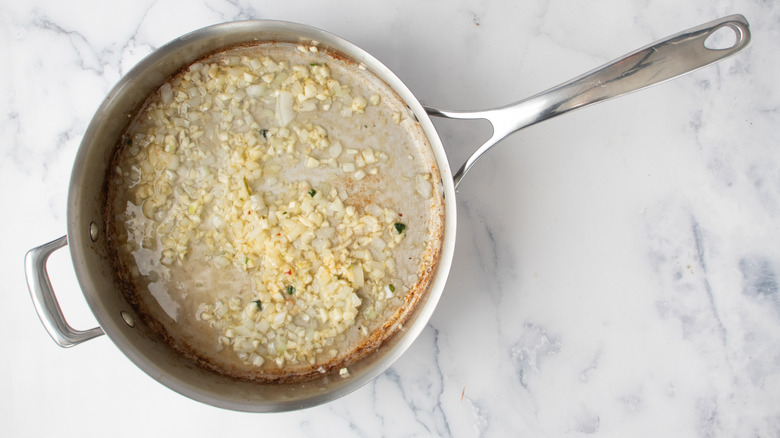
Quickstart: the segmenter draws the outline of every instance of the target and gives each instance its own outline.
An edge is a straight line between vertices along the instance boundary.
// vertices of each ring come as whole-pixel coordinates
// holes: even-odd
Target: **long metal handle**
[[[505,137],[523,128],[579,108],[633,92],[674,78],[736,54],[747,46],[750,40],[749,24],[743,15],[731,15],[676,34],[653,43],[562,84],[524,100],[499,108],[480,111],[448,111],[425,107],[429,115],[458,119],[487,119],[493,126],[493,134],[479,149],[472,154],[454,176],[456,187],[467,172],[485,152]],[[708,48],[704,43],[711,35],[722,28],[730,28],[736,36],[734,44],[726,48]]]
[[[62,347],[70,347],[104,334],[103,330],[99,327],[83,331],[72,328],[65,319],[53,290],[46,268],[47,260],[53,252],[67,245],[67,235],[53,241],[28,251],[25,257],[25,271],[28,287],[36,310],[40,319],[46,330],[55,342]]]

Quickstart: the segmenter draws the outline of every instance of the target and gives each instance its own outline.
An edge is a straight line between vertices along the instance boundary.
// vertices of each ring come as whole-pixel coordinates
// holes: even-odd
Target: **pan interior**
[[[351,367],[399,332],[428,292],[440,257],[445,224],[443,190],[437,160],[423,128],[394,90],[362,65],[319,45],[276,42],[245,44],[211,54],[186,67],[150,96],[119,139],[108,173],[105,227],[111,237],[109,252],[127,300],[160,340],[203,368],[236,379],[263,382],[302,382],[337,372],[348,377]]]

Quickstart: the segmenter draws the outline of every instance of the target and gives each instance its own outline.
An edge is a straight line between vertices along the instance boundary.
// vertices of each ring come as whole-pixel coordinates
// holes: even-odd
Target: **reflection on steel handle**
[[[743,15],[731,15],[673,35],[633,52],[562,84],[524,100],[501,108],[479,111],[446,111],[429,107],[425,109],[430,115],[457,119],[487,119],[493,126],[493,134],[463,165],[454,176],[456,188],[465,174],[488,149],[507,136],[523,128],[567,112],[642,89],[674,78],[723,59],[744,49],[750,41],[749,24]],[[727,48],[708,48],[705,42],[712,34],[723,28],[730,28],[735,34],[735,42]]]
[[[70,347],[86,341],[103,334],[103,330],[99,327],[83,331],[73,329],[65,320],[53,290],[46,268],[46,264],[49,257],[53,252],[67,245],[67,236],[63,237],[31,250],[25,255],[25,272],[29,290],[36,310],[45,328],[54,341],[62,347]]]

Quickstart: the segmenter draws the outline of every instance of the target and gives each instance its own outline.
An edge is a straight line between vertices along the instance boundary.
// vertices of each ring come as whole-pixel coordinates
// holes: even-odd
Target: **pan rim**
[[[108,337],[136,366],[167,387],[187,397],[213,406],[240,411],[275,412],[311,407],[340,397],[361,387],[381,374],[403,354],[424,329],[431,317],[443,292],[453,258],[456,229],[456,214],[455,189],[451,171],[444,148],[432,122],[422,105],[401,80],[386,66],[361,48],[337,36],[304,24],[272,20],[246,20],[217,24],[199,29],[182,36],[155,50],[129,71],[112,89],[96,112],[85,133],[74,162],[68,196],[68,237],[71,255],[78,280],[88,305]],[[94,256],[89,233],[89,224],[93,221],[80,208],[84,202],[82,187],[93,176],[85,175],[84,168],[87,162],[95,159],[94,135],[102,128],[105,115],[116,111],[117,99],[134,87],[135,80],[150,69],[156,68],[173,53],[210,41],[225,39],[229,35],[249,33],[270,34],[274,32],[297,35],[301,42],[314,41],[334,48],[362,64],[390,86],[407,105],[426,135],[439,168],[444,204],[444,223],[440,254],[425,299],[416,310],[417,314],[398,336],[400,340],[367,367],[365,371],[333,385],[333,390],[312,396],[282,401],[274,400],[262,403],[257,400],[244,400],[218,396],[198,388],[149,360],[133,343],[119,315],[114,315],[97,295],[100,288],[86,261]],[[200,53],[199,57],[206,55],[208,51]]]

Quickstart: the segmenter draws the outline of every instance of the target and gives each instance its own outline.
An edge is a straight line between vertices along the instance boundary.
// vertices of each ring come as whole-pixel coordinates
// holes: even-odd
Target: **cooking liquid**
[[[239,61],[271,59],[305,67],[328,65],[330,76],[349,89],[353,99],[358,96],[375,101],[347,116],[348,97],[333,98],[328,110],[299,111],[281,127],[278,97],[268,91],[254,101],[244,96],[240,118],[225,111],[230,105],[207,105],[210,92],[213,99],[231,99],[224,89],[198,94],[191,86],[185,101],[176,101],[188,70],[181,73],[152,96],[127,129],[117,156],[109,194],[111,209],[107,227],[117,235],[116,260],[135,286],[128,291],[141,314],[155,321],[172,347],[210,369],[242,378],[259,380],[302,379],[341,369],[393,335],[426,290],[440,249],[443,226],[443,203],[435,160],[419,124],[408,116],[406,106],[389,87],[366,70],[323,51],[300,50],[292,44],[274,43],[241,48],[219,53],[199,62],[195,70],[206,72],[200,65],[220,65],[226,72]],[[395,246],[383,255],[371,248],[373,259],[389,257],[393,262],[383,278],[352,289],[359,299],[356,316],[346,329],[319,342],[311,355],[291,353],[280,359],[281,335],[263,338],[252,361],[235,350],[226,339],[226,329],[205,318],[204,305],[220,302],[229,307],[234,304],[243,311],[262,295],[266,312],[280,294],[257,282],[257,267],[248,267],[249,256],[238,255],[231,239],[231,224],[211,208],[236,192],[217,177],[217,187],[198,187],[198,174],[234,175],[238,170],[228,168],[234,148],[232,135],[256,134],[259,125],[261,137],[287,129],[294,141],[285,153],[265,154],[258,177],[244,181],[248,194],[261,195],[264,208],[258,210],[269,216],[284,208],[273,203],[306,200],[296,189],[307,185],[321,196],[335,195],[358,216],[367,214],[366,209],[397,215],[381,235]],[[205,191],[214,199],[177,216],[181,219],[198,214],[198,221],[189,221],[186,241],[171,258],[171,204],[185,194],[191,202]],[[290,321],[309,334],[329,324],[306,310],[303,298],[315,293],[304,286],[284,296]],[[298,138],[295,129],[311,125],[324,127],[329,143],[340,142],[344,151],[327,165],[333,154],[331,147],[316,149],[308,139]],[[364,176],[343,166],[349,152],[361,157],[366,149],[384,158],[364,167]],[[174,136],[176,146],[166,147],[168,160],[150,165],[153,144],[160,146]],[[154,183],[143,184],[140,177],[145,171],[154,175]],[[268,148],[271,141],[264,137],[255,148]],[[247,83],[265,85],[263,78],[255,77]],[[182,154],[186,142],[191,155],[188,162]],[[181,155],[177,166],[170,166],[172,156]],[[174,182],[172,188],[160,182],[165,177]],[[239,86],[231,95],[246,95]],[[323,164],[314,167],[309,157]],[[227,127],[230,137],[220,133]],[[223,236],[215,242],[211,235]]]

